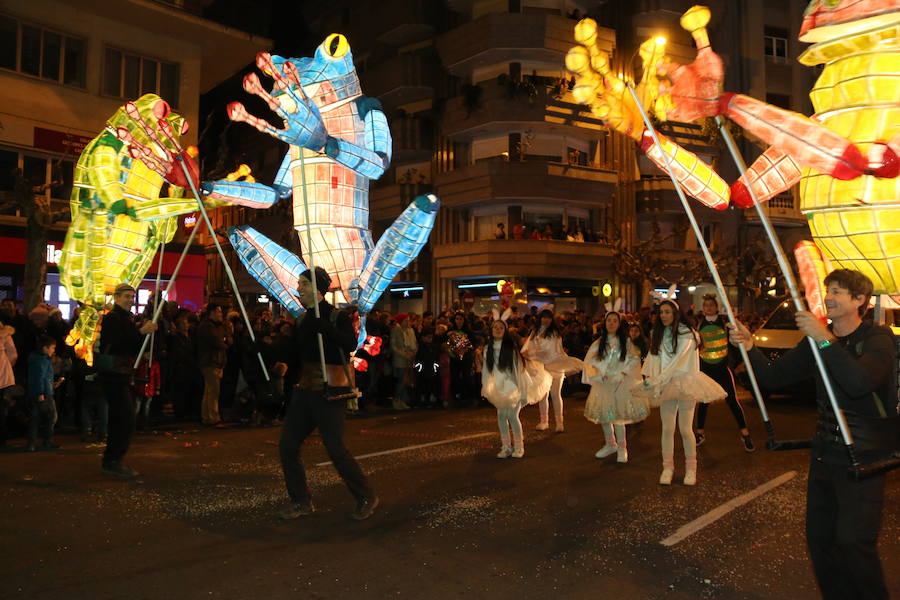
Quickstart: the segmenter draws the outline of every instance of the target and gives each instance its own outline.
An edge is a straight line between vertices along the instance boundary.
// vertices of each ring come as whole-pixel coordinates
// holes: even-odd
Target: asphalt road
[[[675,485],[659,486],[659,421],[656,412],[639,427],[629,427],[629,464],[592,457],[602,443],[602,431],[582,418],[583,400],[568,401],[566,433],[536,432],[537,407],[525,408],[526,456],[522,460],[494,458],[499,442],[493,408],[382,414],[347,421],[347,445],[371,476],[383,503],[376,516],[361,524],[347,519],[352,499],[329,464],[320,440],[313,436],[303,449],[318,512],[293,522],[279,522],[274,515],[286,501],[276,452],[280,429],[174,429],[137,435],[127,462],[144,474],[132,482],[113,481],[99,474],[100,445],[81,444],[74,435],[58,437],[62,451],[0,454],[0,598],[80,599],[279,598],[323,599],[358,598],[615,598],[619,600],[665,598],[818,598],[806,552],[802,528],[808,455],[803,452],[745,452],[726,406],[711,408],[696,488],[682,486],[683,465],[677,450]],[[881,553],[890,588],[900,595],[900,473],[889,475]],[[769,407],[781,438],[803,437],[813,430],[812,408],[775,400]],[[694,520],[718,508],[724,515],[671,545],[660,544]],[[764,442],[758,411],[747,409],[758,446]],[[755,490],[760,494],[728,513],[721,506]]]

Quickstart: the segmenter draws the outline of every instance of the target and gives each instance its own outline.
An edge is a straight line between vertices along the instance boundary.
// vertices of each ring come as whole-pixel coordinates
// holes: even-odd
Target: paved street
[[[318,513],[294,522],[280,523],[273,516],[285,500],[277,457],[278,429],[174,429],[137,435],[128,462],[144,474],[132,483],[109,480],[99,473],[99,445],[80,444],[74,435],[60,436],[61,452],[0,452],[0,598],[78,599],[277,598],[599,598],[817,598],[802,534],[807,455],[803,452],[744,452],[726,406],[711,408],[707,443],[700,448],[699,482],[695,489],[681,486],[682,463],[672,487],[659,486],[659,420],[655,412],[645,424],[629,428],[630,462],[625,466],[592,457],[601,444],[601,429],[582,418],[583,400],[567,402],[567,433],[535,432],[537,407],[523,410],[527,453],[523,460],[495,460],[498,442],[494,409],[386,413],[347,421],[347,444],[374,481],[383,503],[375,517],[361,524],[347,520],[351,498],[329,464],[317,436],[304,446]],[[880,549],[891,590],[900,591],[900,473],[890,475]],[[813,409],[774,399],[770,408],[781,438],[800,437],[812,431]],[[682,527],[754,489],[757,496],[691,534]],[[757,445],[764,443],[757,410],[747,410]]]

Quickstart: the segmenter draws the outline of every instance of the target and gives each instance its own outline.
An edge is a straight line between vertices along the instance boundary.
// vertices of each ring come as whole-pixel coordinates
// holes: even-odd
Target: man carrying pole
[[[335,394],[336,390],[352,388],[353,384],[347,365],[349,353],[356,349],[356,334],[349,316],[325,301],[323,293],[331,286],[331,278],[323,268],[316,267],[313,276],[308,269],[299,276],[297,289],[299,301],[307,309],[295,329],[294,342],[301,362],[299,380],[294,388],[284,421],[279,452],[290,504],[279,513],[280,519],[289,520],[312,514],[314,510],[305,470],[299,456],[299,450],[307,436],[317,428],[330,459],[357,502],[356,508],[349,516],[356,521],[370,518],[380,501],[356,460],[345,447],[343,437],[347,395]],[[324,353],[324,363],[320,356],[320,347]]]
[[[752,336],[744,325],[739,323],[735,326],[729,325],[731,343],[744,346],[762,387],[774,389],[807,379],[811,373],[816,373],[818,414],[816,433],[813,439],[807,493],[806,533],[808,547],[822,595],[827,599],[865,598],[874,600],[888,598],[877,547],[883,508],[885,477],[884,473],[862,480],[853,480],[848,473],[851,462],[821,377],[816,369],[810,345],[804,340],[774,363],[770,363],[759,349],[754,347]],[[809,312],[796,312],[797,327],[817,344],[834,387],[838,402],[850,425],[858,457],[864,462],[884,459],[894,450],[879,435],[877,423],[889,424],[885,417],[896,416],[897,381],[896,374],[896,346],[890,328],[861,320],[873,290],[873,283],[859,271],[837,269],[825,277],[825,304],[831,325],[826,326]]]

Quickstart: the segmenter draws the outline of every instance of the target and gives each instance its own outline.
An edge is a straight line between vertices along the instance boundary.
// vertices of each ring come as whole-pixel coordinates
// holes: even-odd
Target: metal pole
[[[761,223],[775,253],[778,264],[789,290],[796,310],[801,311],[807,310],[800,296],[798,288],[789,264],[770,222],[749,182],[747,175],[748,169],[736,145],[721,116],[715,116],[716,122],[736,165],[741,173],[747,180],[746,188],[749,192]],[[859,464],[855,455],[852,436],[844,415],[838,404],[831,381],[817,344],[811,337],[807,337],[821,378],[825,387],[829,402],[837,420],[843,441],[854,467]]]
[[[314,313],[317,320],[321,318],[318,297],[318,291],[315,273],[314,253],[312,244],[311,227],[305,171],[305,160],[303,154],[303,148],[298,148],[300,164],[302,193],[306,225],[308,256],[308,266],[314,299]],[[321,333],[317,333],[318,346],[323,378],[326,385],[329,384],[325,360],[323,338]]]
[[[159,290],[161,281],[161,272],[165,248],[165,242],[160,244],[159,253],[158,267],[154,290],[154,314],[156,314],[157,305],[161,306]],[[155,332],[151,332],[148,366],[148,374],[152,368],[154,352],[155,336]]]
[[[627,86],[657,147],[661,152],[666,163],[667,170],[690,223],[707,265],[714,280],[715,285],[723,301],[729,323],[736,325],[736,319],[722,281],[691,206],[680,184],[674,174],[670,157],[662,151],[662,145],[655,129],[637,95],[633,83],[628,81]],[[771,422],[759,387],[758,382],[745,348],[741,345],[739,349],[750,379],[752,390],[766,428],[768,438],[766,447],[771,447],[774,443],[774,428]]]
[[[180,154],[176,157],[179,162],[193,194],[196,200],[203,219],[206,224],[223,265],[227,276],[230,282],[247,329],[251,342],[255,343],[256,341],[252,326],[247,314],[230,266],[226,259],[205,207],[200,197],[195,184],[188,170],[183,158]],[[256,352],[264,376],[267,382],[270,382],[270,377],[260,352]]]
[[[173,271],[166,289],[168,291],[174,284],[181,267],[195,236],[201,225],[197,225],[192,231],[185,245],[181,255]],[[152,334],[146,334],[136,360],[133,366],[136,370],[146,348]],[[156,323],[161,313],[161,303],[154,308],[154,313],[152,318],[152,322]]]

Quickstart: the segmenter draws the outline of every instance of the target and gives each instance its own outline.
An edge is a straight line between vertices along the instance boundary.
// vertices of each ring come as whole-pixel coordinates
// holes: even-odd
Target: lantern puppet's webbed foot
[[[296,291],[299,277],[307,268],[301,259],[251,227],[244,225],[228,229],[228,237],[245,268],[296,318],[306,311],[299,301]]]
[[[367,314],[397,274],[409,264],[419,253],[427,241],[434,224],[440,202],[436,196],[428,194],[417,197],[382,235],[368,259],[357,281],[359,292],[357,303],[360,313]]]

